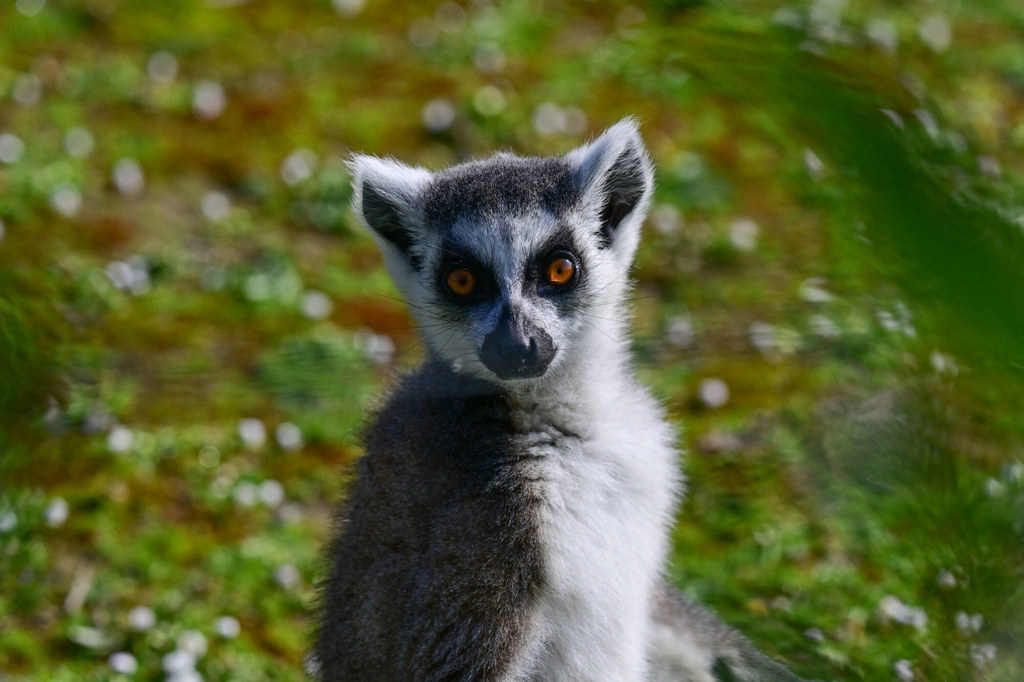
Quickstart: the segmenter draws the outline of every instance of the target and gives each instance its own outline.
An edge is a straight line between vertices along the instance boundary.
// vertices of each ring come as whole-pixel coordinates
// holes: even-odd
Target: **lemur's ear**
[[[431,175],[425,169],[408,166],[393,160],[361,155],[356,155],[348,162],[352,177],[354,210],[368,228],[389,245],[393,247],[408,260],[416,261],[412,249],[414,241],[413,236],[416,229],[419,198]]]
[[[598,238],[602,249],[616,243],[631,257],[637,243],[639,227],[645,215],[653,186],[653,166],[640,136],[636,120],[630,117],[624,119],[607,130],[594,141],[569,153],[565,158],[571,167],[584,206],[593,205],[599,218]]]

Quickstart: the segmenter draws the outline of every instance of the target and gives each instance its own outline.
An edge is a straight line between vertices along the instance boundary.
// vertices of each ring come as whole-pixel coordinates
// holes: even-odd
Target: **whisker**
[[[390,300],[405,304],[409,307],[427,314],[433,317],[438,318],[444,317],[445,314],[434,309],[423,306],[406,300],[402,298],[392,296],[385,294],[378,293],[374,295]]]
[[[596,303],[590,303],[581,305],[580,308],[593,308],[611,305],[619,305],[634,301],[653,298],[657,298],[657,296],[653,294],[648,294],[644,295],[640,295]]]
[[[622,322],[621,318],[605,317],[584,312],[582,315],[587,318],[596,319],[602,320],[610,322]]]
[[[626,277],[626,273],[622,273],[594,291],[595,294],[599,293],[603,291],[611,285],[616,283],[625,277]]]
[[[617,341],[615,339],[599,327],[588,320],[584,317],[579,318],[591,327],[607,337],[609,339],[613,341]]]

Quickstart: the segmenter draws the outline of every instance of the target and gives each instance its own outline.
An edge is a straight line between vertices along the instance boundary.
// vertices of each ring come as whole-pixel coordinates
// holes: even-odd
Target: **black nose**
[[[521,316],[517,315],[506,309],[494,330],[485,337],[480,356],[484,364],[500,378],[507,379],[538,377],[544,374],[554,355],[554,349],[551,337],[544,331]]]
[[[531,362],[536,358],[537,352],[537,345],[536,341],[533,337],[525,338],[517,338],[511,335],[501,339],[499,343],[499,350],[504,359],[514,363],[527,364]]]

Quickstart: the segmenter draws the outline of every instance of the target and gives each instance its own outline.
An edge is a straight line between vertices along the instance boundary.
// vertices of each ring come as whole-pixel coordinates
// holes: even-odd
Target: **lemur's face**
[[[534,380],[569,362],[585,338],[596,334],[612,335],[621,318],[613,307],[621,302],[651,187],[651,167],[632,121],[620,123],[594,142],[558,158],[522,158],[504,154],[434,173],[368,157],[354,159],[356,209],[379,239],[389,270],[411,305],[433,357],[450,363],[456,371],[506,383]]]
[[[525,214],[461,216],[456,224],[441,229],[421,278],[422,290],[433,294],[419,305],[424,330],[434,354],[453,363],[459,369],[485,377],[489,374],[505,381],[541,377],[556,359],[560,361],[572,352],[573,342],[590,311],[593,284],[600,279],[600,260],[590,240],[580,239],[571,226],[571,218],[534,208]]]

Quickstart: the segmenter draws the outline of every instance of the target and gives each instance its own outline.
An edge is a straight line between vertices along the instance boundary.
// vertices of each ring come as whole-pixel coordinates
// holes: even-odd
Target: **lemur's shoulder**
[[[425,469],[422,473],[477,465],[488,462],[497,463],[512,456],[510,409],[506,398],[487,382],[457,375],[443,363],[427,362],[416,370],[400,378],[365,426],[363,437],[367,454],[363,459],[386,461],[389,467]]]
[[[324,607],[335,616],[324,621],[318,653],[325,680],[464,679],[499,679],[512,664],[525,633],[529,609],[541,579],[541,550],[535,524],[535,500],[528,493],[529,484],[516,465],[516,443],[509,435],[506,406],[501,395],[429,363],[401,380],[367,426],[365,437],[367,452],[356,464],[356,474],[339,517],[339,530],[331,556],[333,571],[323,590]]]

